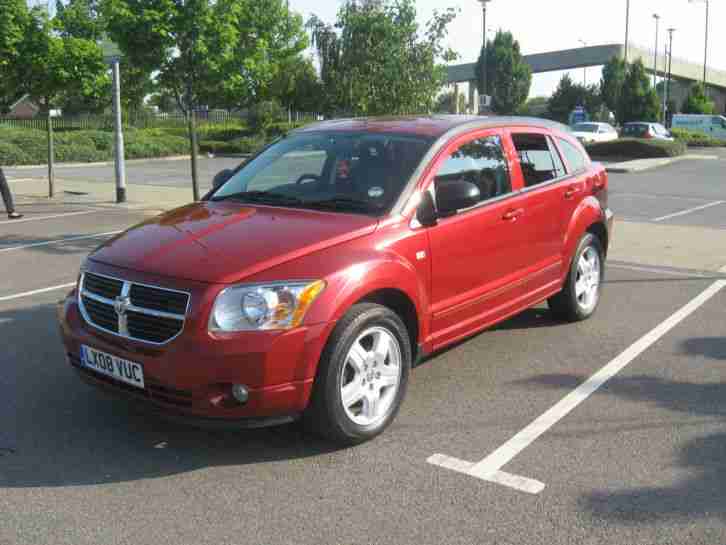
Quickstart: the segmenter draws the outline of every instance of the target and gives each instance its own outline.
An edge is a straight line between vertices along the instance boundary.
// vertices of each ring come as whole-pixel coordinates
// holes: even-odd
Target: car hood
[[[261,206],[245,206],[232,202],[206,202],[188,205],[168,212],[131,228],[102,245],[90,256],[91,260],[110,265],[163,276],[212,283],[230,283],[299,257],[373,232],[377,225],[377,219],[367,216]]]
[[[583,132],[573,131],[571,134],[577,138],[581,138],[590,139],[596,138],[597,134],[598,133]]]

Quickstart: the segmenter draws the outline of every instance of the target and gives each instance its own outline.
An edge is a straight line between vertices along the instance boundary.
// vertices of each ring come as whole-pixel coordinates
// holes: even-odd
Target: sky
[[[492,0],[487,5],[487,27],[493,32],[499,29],[511,31],[520,44],[523,55],[579,47],[582,39],[590,46],[625,42],[626,0]],[[655,12],[661,16],[659,48],[662,52],[667,28],[674,27],[673,56],[699,63],[703,63],[706,3],[695,0],[631,0],[630,19],[630,42],[653,49],[655,42]],[[421,25],[431,18],[433,11],[453,7],[460,9],[460,13],[450,27],[448,43],[460,56],[459,62],[473,62],[477,59],[482,41],[482,5],[476,0],[416,0]],[[726,70],[726,33],[719,30],[726,20],[726,0],[712,0],[710,6],[709,66]],[[343,0],[290,0],[290,8],[306,17],[314,13],[324,21],[332,23]],[[534,75],[530,96],[548,96],[553,92],[565,71]],[[602,69],[594,67],[587,70],[587,83],[599,81]],[[583,69],[570,71],[574,81],[581,83],[585,77]]]

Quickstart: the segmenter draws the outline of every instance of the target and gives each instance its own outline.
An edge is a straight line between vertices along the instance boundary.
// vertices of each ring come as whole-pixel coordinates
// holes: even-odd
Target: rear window
[[[599,127],[597,124],[585,123],[579,123],[581,124],[576,124],[571,128],[575,132],[583,132],[594,133],[598,132]]]

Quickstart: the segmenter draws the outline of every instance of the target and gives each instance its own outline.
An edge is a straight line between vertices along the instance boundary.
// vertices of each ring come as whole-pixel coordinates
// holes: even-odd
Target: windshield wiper
[[[218,201],[232,199],[240,200],[244,202],[248,202],[264,204],[287,205],[300,205],[305,204],[304,201],[296,197],[285,195],[278,193],[263,191],[245,191],[212,198],[213,201]]]
[[[350,210],[366,212],[373,212],[378,209],[372,203],[345,197],[335,197],[329,199],[314,201],[307,201],[303,204],[312,208],[317,208],[331,210]]]

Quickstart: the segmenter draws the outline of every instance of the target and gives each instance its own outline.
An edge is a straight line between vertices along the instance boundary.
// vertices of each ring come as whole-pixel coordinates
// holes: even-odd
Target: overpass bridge
[[[602,66],[615,56],[623,58],[625,48],[622,43],[592,46],[528,55],[523,58],[532,68],[533,73],[541,73],[598,66]],[[674,56],[672,60],[672,92],[672,96],[677,103],[681,103],[685,98],[688,86],[695,81],[701,81],[703,77],[703,64],[681,59]],[[726,111],[726,71],[707,67],[708,93],[716,103],[718,112]],[[476,80],[475,63],[448,66],[448,84],[470,83],[470,104],[476,103]],[[654,53],[652,49],[629,43],[628,50],[628,57],[631,62],[637,59],[641,59],[649,73],[653,73]],[[664,53],[659,53],[657,61],[657,73],[664,78],[667,74],[667,58]]]

